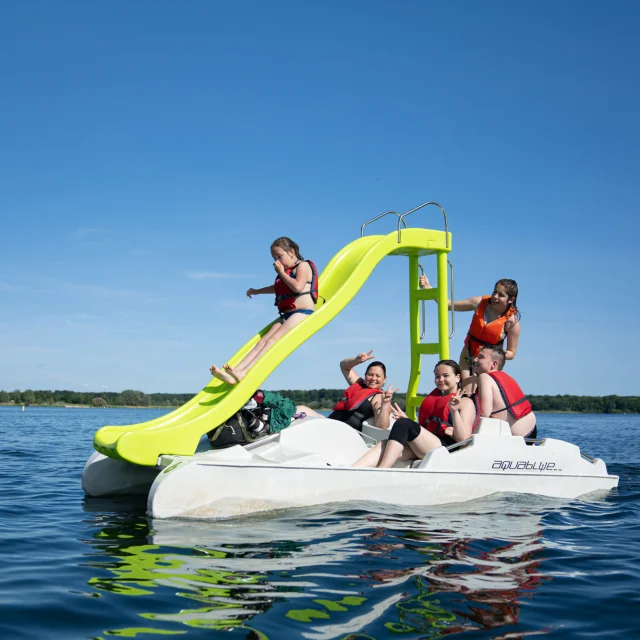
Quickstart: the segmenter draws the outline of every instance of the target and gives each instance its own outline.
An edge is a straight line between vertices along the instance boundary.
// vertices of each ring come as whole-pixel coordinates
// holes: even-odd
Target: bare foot
[[[211,374],[217,379],[232,385],[236,383],[236,379],[229,374],[225,371],[219,369],[217,366],[213,365],[210,369]]]
[[[236,382],[240,382],[244,376],[246,372],[239,370],[235,370],[229,365],[225,363],[224,368],[225,372],[234,378]]]

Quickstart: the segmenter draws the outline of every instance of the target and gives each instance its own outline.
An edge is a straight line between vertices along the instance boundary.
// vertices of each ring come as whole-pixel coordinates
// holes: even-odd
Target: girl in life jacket
[[[419,411],[418,422],[409,419],[396,403],[392,415],[397,419],[391,429],[388,440],[379,442],[359,459],[353,466],[357,467],[391,468],[397,460],[413,460],[422,459],[428,451],[441,446],[448,446],[469,438],[478,419],[477,407],[470,398],[460,396],[460,386],[461,372],[458,364],[452,360],[439,361],[434,370],[436,388],[424,400]]]
[[[378,361],[371,362],[366,369],[364,378],[360,377],[354,370],[356,366],[374,358],[372,349],[367,353],[362,352],[353,358],[346,358],[339,363],[341,372],[350,386],[345,391],[341,400],[334,406],[333,411],[328,417],[348,424],[357,430],[361,432],[363,421],[374,417],[374,426],[383,429],[388,429],[390,424],[391,402],[393,394],[398,388],[392,389],[390,384],[386,391],[383,387],[386,381],[386,367],[382,362]],[[296,406],[297,417],[326,417],[306,406]]]
[[[315,304],[318,298],[318,283],[317,270],[313,262],[304,259],[300,253],[299,246],[288,237],[280,237],[271,244],[271,254],[274,260],[273,266],[276,273],[275,283],[258,289],[250,288],[245,294],[251,299],[254,295],[267,294],[275,294],[280,317],[260,339],[239,364],[233,367],[227,364],[221,369],[214,365],[210,369],[213,376],[229,384],[239,382],[262,355],[287,332],[306,318],[315,310]]]
[[[516,305],[518,293],[518,287],[515,280],[507,279],[497,280],[492,295],[475,296],[462,300],[453,302],[449,299],[448,306],[449,310],[453,307],[454,311],[473,311],[474,315],[460,355],[460,364],[462,371],[462,380],[471,375],[473,360],[478,354],[483,345],[496,345],[502,348],[506,339],[506,346],[505,351],[507,360],[514,359],[517,350],[520,333],[520,314]],[[420,288],[432,288],[427,277],[423,275],[419,279]]]

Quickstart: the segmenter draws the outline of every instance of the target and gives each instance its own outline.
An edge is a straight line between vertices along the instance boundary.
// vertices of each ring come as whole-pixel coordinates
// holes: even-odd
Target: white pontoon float
[[[230,386],[215,379],[189,402],[171,413],[142,424],[102,427],[94,438],[95,451],[83,470],[83,487],[89,497],[148,492],[148,512],[155,517],[222,517],[272,509],[342,501],[361,500],[403,505],[431,505],[469,500],[497,492],[529,493],[568,499],[595,491],[617,487],[618,477],[608,475],[604,461],[587,457],[573,444],[548,438],[527,443],[522,437],[512,436],[506,422],[483,418],[477,432],[466,442],[434,450],[419,462],[390,469],[363,469],[350,467],[371,445],[389,434],[367,426],[361,434],[342,423],[326,419],[303,419],[281,432],[248,445],[194,454],[201,436],[222,424],[239,409],[268,376],[292,352],[336,316],[364,284],[376,265],[387,256],[408,256],[411,367],[407,391],[406,413],[413,419],[422,400],[418,393],[422,354],[449,359],[449,326],[446,300],[453,297],[453,270],[447,258],[452,246],[446,215],[438,203],[427,202],[401,215],[390,210],[363,224],[360,237],[337,253],[319,277],[320,294],[316,312],[283,336],[237,385]],[[406,227],[406,216],[428,205],[438,206],[444,218],[444,231]],[[437,287],[421,291],[418,286],[419,257],[436,256]],[[390,214],[397,216],[397,230],[385,236],[365,236],[365,226]],[[437,342],[425,342],[425,300],[437,300]],[[268,329],[270,325],[247,342],[229,361],[235,365]],[[451,292],[448,288],[448,265],[451,269]]]

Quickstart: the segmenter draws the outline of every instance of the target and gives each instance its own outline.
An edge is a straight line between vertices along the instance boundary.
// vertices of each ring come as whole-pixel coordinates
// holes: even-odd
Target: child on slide
[[[306,260],[301,256],[298,245],[287,237],[280,237],[271,244],[271,254],[274,260],[273,266],[277,274],[274,284],[259,289],[249,288],[245,294],[250,298],[255,295],[264,294],[275,294],[280,318],[257,343],[238,365],[231,367],[228,363],[221,369],[214,365],[210,369],[213,376],[229,384],[234,384],[240,381],[261,356],[287,332],[302,321],[315,310],[315,303],[318,297],[317,270],[313,262]]]

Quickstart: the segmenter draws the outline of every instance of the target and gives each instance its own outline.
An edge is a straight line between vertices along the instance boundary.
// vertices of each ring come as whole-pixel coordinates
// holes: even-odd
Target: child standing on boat
[[[484,345],[495,345],[502,348],[506,339],[505,357],[508,361],[515,357],[518,345],[520,333],[520,314],[516,305],[518,293],[518,287],[515,280],[505,278],[497,281],[491,295],[475,296],[462,300],[453,302],[449,299],[448,308],[457,311],[475,311],[460,357],[460,364],[463,380],[471,375],[471,371],[474,359]],[[419,279],[420,287],[424,289],[432,288],[427,277],[423,274]]]
[[[210,369],[213,376],[229,384],[234,384],[242,379],[250,368],[287,332],[302,321],[315,310],[315,303],[318,297],[318,282],[317,270],[313,262],[304,259],[300,253],[299,246],[288,237],[280,237],[271,244],[271,254],[274,260],[273,266],[277,274],[275,283],[258,289],[250,288],[245,294],[250,298],[255,295],[266,294],[276,294],[275,303],[281,316],[236,367],[227,364],[221,369],[214,365]]]

